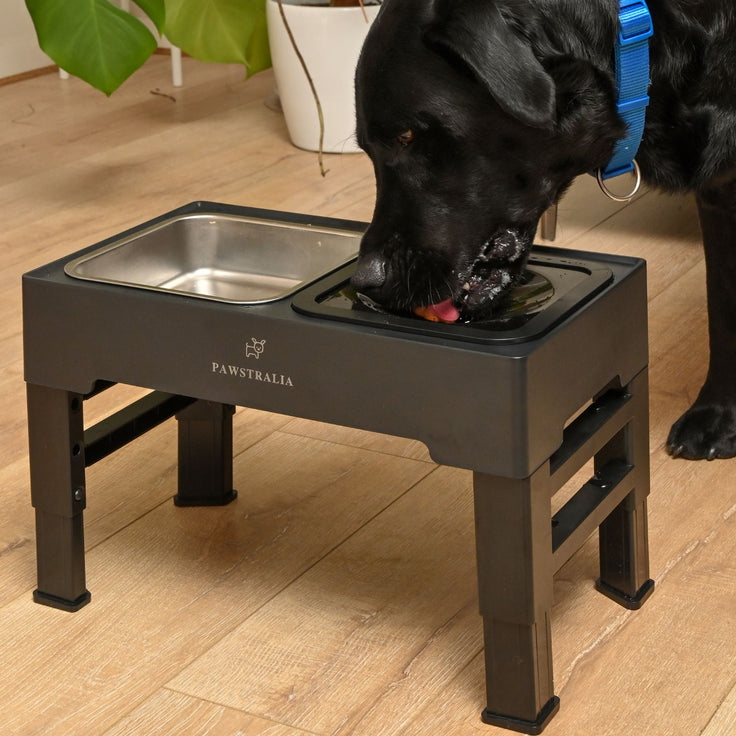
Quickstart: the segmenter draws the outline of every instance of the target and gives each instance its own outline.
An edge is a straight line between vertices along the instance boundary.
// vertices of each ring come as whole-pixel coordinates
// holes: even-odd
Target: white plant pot
[[[315,85],[323,111],[325,130],[323,148],[325,152],[346,153],[359,151],[355,138],[354,76],[359,54],[370,24],[381,6],[376,5],[364,6],[369,22],[367,23],[360,7],[330,7],[301,4],[300,0],[283,0],[283,6],[289,25]],[[282,108],[291,140],[298,147],[313,151],[319,149],[319,119],[316,105],[303,69],[289,39],[276,0],[267,0],[268,33],[273,67]]]

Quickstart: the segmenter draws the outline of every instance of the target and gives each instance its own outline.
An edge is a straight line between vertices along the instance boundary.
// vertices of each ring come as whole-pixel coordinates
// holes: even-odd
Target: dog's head
[[[562,193],[576,175],[606,163],[623,129],[616,113],[612,80],[592,65],[556,51],[526,3],[515,0],[386,0],[364,43],[356,75],[357,139],[374,163],[377,191],[375,214],[362,242],[353,282],[358,291],[390,311],[408,312],[431,305],[444,305],[435,312],[444,321],[479,318],[488,315],[518,279],[524,267],[539,217]]]

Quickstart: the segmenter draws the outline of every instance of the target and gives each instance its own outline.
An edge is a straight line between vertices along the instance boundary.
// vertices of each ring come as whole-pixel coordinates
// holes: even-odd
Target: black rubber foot
[[[595,588],[596,590],[625,608],[627,608],[632,611],[637,611],[641,608],[652,593],[654,589],[654,580],[649,579],[639,589],[633,597],[624,593],[598,578],[595,582]]]
[[[654,589],[655,583],[652,579],[648,579],[641,587],[634,597],[629,596],[615,588],[598,579],[595,584],[596,589],[603,594],[624,607],[631,610],[638,610],[650,596]]]
[[[174,502],[176,506],[185,507],[210,506],[223,506],[229,504],[237,498],[237,490],[233,490],[222,496],[211,497],[213,496],[182,496],[178,494],[174,496]]]
[[[76,599],[72,601],[49,594],[43,592],[37,589],[33,593],[33,602],[69,612],[76,612],[90,602],[91,598],[90,592],[86,591]]]
[[[553,696],[541,710],[538,715],[536,720],[530,721],[511,717],[491,712],[488,709],[484,710],[481,717],[484,723],[526,734],[534,735],[543,733],[542,732],[559,709],[560,701],[557,696]]]

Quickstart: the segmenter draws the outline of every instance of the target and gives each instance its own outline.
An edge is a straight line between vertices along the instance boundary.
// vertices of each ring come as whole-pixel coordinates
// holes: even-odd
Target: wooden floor
[[[374,189],[371,165],[363,155],[329,156],[327,178],[320,178],[315,157],[289,145],[282,117],[263,105],[273,86],[269,72],[244,83],[240,69],[184,61],[185,88],[170,87],[168,60],[156,57],[109,100],[75,80],[62,81],[52,74],[0,88],[0,388],[2,403],[0,554],[0,734],[122,734],[470,736],[506,733],[479,722],[484,699],[481,628],[476,601],[470,472],[434,465],[419,443],[243,409],[235,416],[235,504],[215,509],[176,509],[175,426],[170,421],[88,471],[87,572],[93,603],[74,615],[32,604],[35,581],[34,530],[28,479],[21,338],[20,276],[24,272],[192,200],[201,199],[365,220],[371,217]],[[640,612],[628,612],[594,591],[598,541],[592,538],[556,576],[553,633],[556,692],[563,703],[546,733],[550,736],[730,736],[736,733],[736,461],[693,462],[669,459],[662,447],[670,424],[695,396],[706,369],[704,273],[693,201],[647,192],[627,206],[612,204],[587,176],[576,183],[561,206],[558,244],[576,248],[646,256],[649,262],[651,362],[651,451],[650,544],[655,593]],[[89,416],[101,416],[139,391],[118,387]]]

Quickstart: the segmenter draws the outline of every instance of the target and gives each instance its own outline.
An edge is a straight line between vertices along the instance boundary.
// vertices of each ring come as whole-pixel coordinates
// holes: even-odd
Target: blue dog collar
[[[627,125],[627,134],[616,145],[612,159],[598,174],[599,182],[606,193],[610,195],[603,185],[601,181],[633,171],[637,174],[637,190],[639,177],[638,167],[634,159],[641,143],[644,130],[646,108],[649,102],[648,92],[649,82],[649,39],[653,34],[653,27],[650,13],[645,0],[619,0],[619,32],[615,50],[615,64],[617,91],[617,111]],[[636,191],[624,199],[629,199]]]

